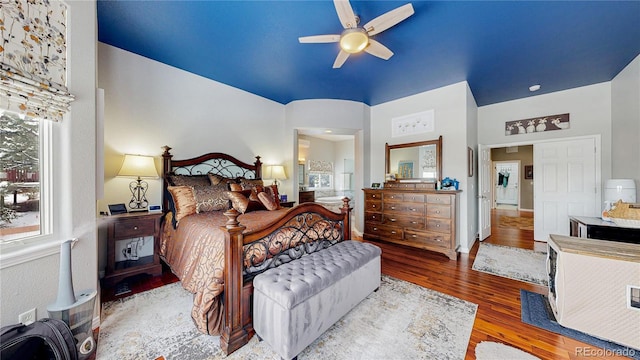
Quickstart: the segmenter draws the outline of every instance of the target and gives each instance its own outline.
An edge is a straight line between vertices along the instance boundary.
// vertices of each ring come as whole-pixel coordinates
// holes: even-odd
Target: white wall
[[[468,252],[472,248],[479,230],[478,211],[478,186],[477,182],[478,178],[477,172],[478,138],[478,108],[470,88],[467,83],[466,89],[467,93],[467,121],[466,125],[467,131],[467,146],[473,150],[473,158],[471,159],[473,170],[473,177],[467,177],[466,194],[467,200],[466,204],[467,222],[464,226],[459,227],[459,231],[467,231],[467,242],[466,247],[461,251]]]
[[[457,235],[461,250],[468,251],[468,246],[474,239],[469,239],[468,224],[475,223],[476,219],[468,219],[468,196],[469,183],[467,175],[467,128],[470,105],[468,86],[466,82],[458,83],[374,106],[371,109],[371,126],[370,147],[371,161],[370,172],[371,182],[384,182],[385,170],[385,142],[391,145],[418,141],[435,140],[442,134],[443,138],[442,161],[443,177],[456,178],[460,183],[459,203],[458,218],[458,231]],[[426,111],[431,109],[435,110],[435,131],[430,133],[398,137],[392,138],[392,119],[398,117]]]
[[[611,82],[597,84],[505,102],[485,106],[478,108],[478,143],[487,145],[530,144],[536,141],[601,134],[602,179],[608,179],[611,174]],[[562,113],[570,113],[570,129],[505,136],[505,122],[515,120],[531,118]]]
[[[640,54],[611,81],[612,103],[612,142],[611,146],[612,178],[630,178],[636,180],[637,198],[640,199],[640,84]]]
[[[251,164],[258,154],[264,164],[282,164],[290,155],[290,148],[285,147],[284,116],[284,106],[278,103],[229,86],[189,73],[99,42],[98,49],[98,75],[99,87],[104,89],[105,95],[104,135],[105,139],[105,174],[104,197],[99,203],[99,210],[106,211],[108,203],[128,203],[131,195],[127,186],[132,179],[115,177],[121,164],[123,154],[128,153],[156,156],[157,171],[161,173],[161,147],[167,145],[173,148],[174,159],[186,159],[208,152],[224,152]],[[159,204],[161,197],[161,180],[148,180],[149,186],[147,196],[148,202]],[[100,243],[100,269],[106,265],[106,244]],[[292,182],[290,178],[282,183],[285,188]]]
[[[86,289],[97,289],[97,252],[95,222],[96,207],[95,200],[95,139],[96,40],[96,1],[66,1],[69,6],[67,15],[68,23],[68,90],[77,97],[71,106],[71,112],[62,122],[54,124],[54,197],[53,201],[54,223],[54,234],[60,241],[78,236],[79,240],[72,251],[73,281],[76,292]],[[49,317],[45,307],[54,302],[57,296],[59,265],[59,256],[57,250],[55,254],[2,269],[0,273],[1,283],[1,295],[0,310],[2,326],[18,323],[18,314],[35,307],[39,318]]]

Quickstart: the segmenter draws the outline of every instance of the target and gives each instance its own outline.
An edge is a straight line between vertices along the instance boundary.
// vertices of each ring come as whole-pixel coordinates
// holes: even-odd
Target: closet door
[[[599,154],[600,149],[596,145],[596,138],[584,138],[534,144],[534,240],[547,241],[550,234],[569,235],[569,216],[598,216],[599,210],[600,188],[596,186],[599,175],[599,170],[596,165],[596,158]]]

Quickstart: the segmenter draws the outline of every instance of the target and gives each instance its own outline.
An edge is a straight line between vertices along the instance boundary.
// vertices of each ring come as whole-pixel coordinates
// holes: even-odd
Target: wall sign
[[[435,131],[435,121],[434,110],[429,110],[419,113],[417,113],[395,118],[392,119],[392,137],[396,137],[417,134],[431,132]]]
[[[507,136],[511,135],[532,133],[556,130],[563,130],[569,128],[569,113],[564,114],[552,115],[542,117],[532,118],[505,122],[505,135]]]

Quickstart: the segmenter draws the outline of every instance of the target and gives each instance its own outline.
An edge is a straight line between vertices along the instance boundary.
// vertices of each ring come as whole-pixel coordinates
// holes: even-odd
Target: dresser
[[[299,201],[297,201],[301,204],[307,202],[314,202],[315,200],[315,192],[313,191],[299,191]]]
[[[364,239],[384,241],[432,251],[444,254],[452,260],[457,260],[456,223],[457,191],[442,190],[438,191],[424,184],[400,183],[387,183],[383,189],[364,189],[364,218],[365,222]]]

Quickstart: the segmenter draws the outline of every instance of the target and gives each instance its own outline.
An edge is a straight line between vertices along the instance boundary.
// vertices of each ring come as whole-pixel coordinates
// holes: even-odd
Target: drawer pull
[[[395,210],[395,206],[393,206],[392,205],[391,210]]]
[[[417,238],[417,235],[413,234],[415,235],[412,235],[413,238]]]
[[[438,210],[436,210],[436,214],[440,214],[440,211]]]
[[[372,205],[373,208],[376,208],[376,205]]]
[[[374,227],[373,230],[376,231],[379,229],[376,227]]]
[[[412,211],[417,211],[417,209],[413,208],[409,209]]]
[[[442,239],[440,238],[435,238],[436,241],[441,242],[442,242]]]
[[[378,217],[374,215],[373,214],[372,218],[375,219]]]
[[[371,196],[374,198],[376,198],[378,196],[374,194],[374,195]]]
[[[396,231],[391,231],[391,234],[396,234]]]
[[[134,230],[138,230],[138,226],[134,226],[133,228]]]
[[[391,222],[395,222],[397,220],[395,218],[391,218],[390,220]]]
[[[436,227],[440,227],[440,224],[437,224]]]
[[[412,224],[418,224],[418,222],[416,221],[411,221]]]

